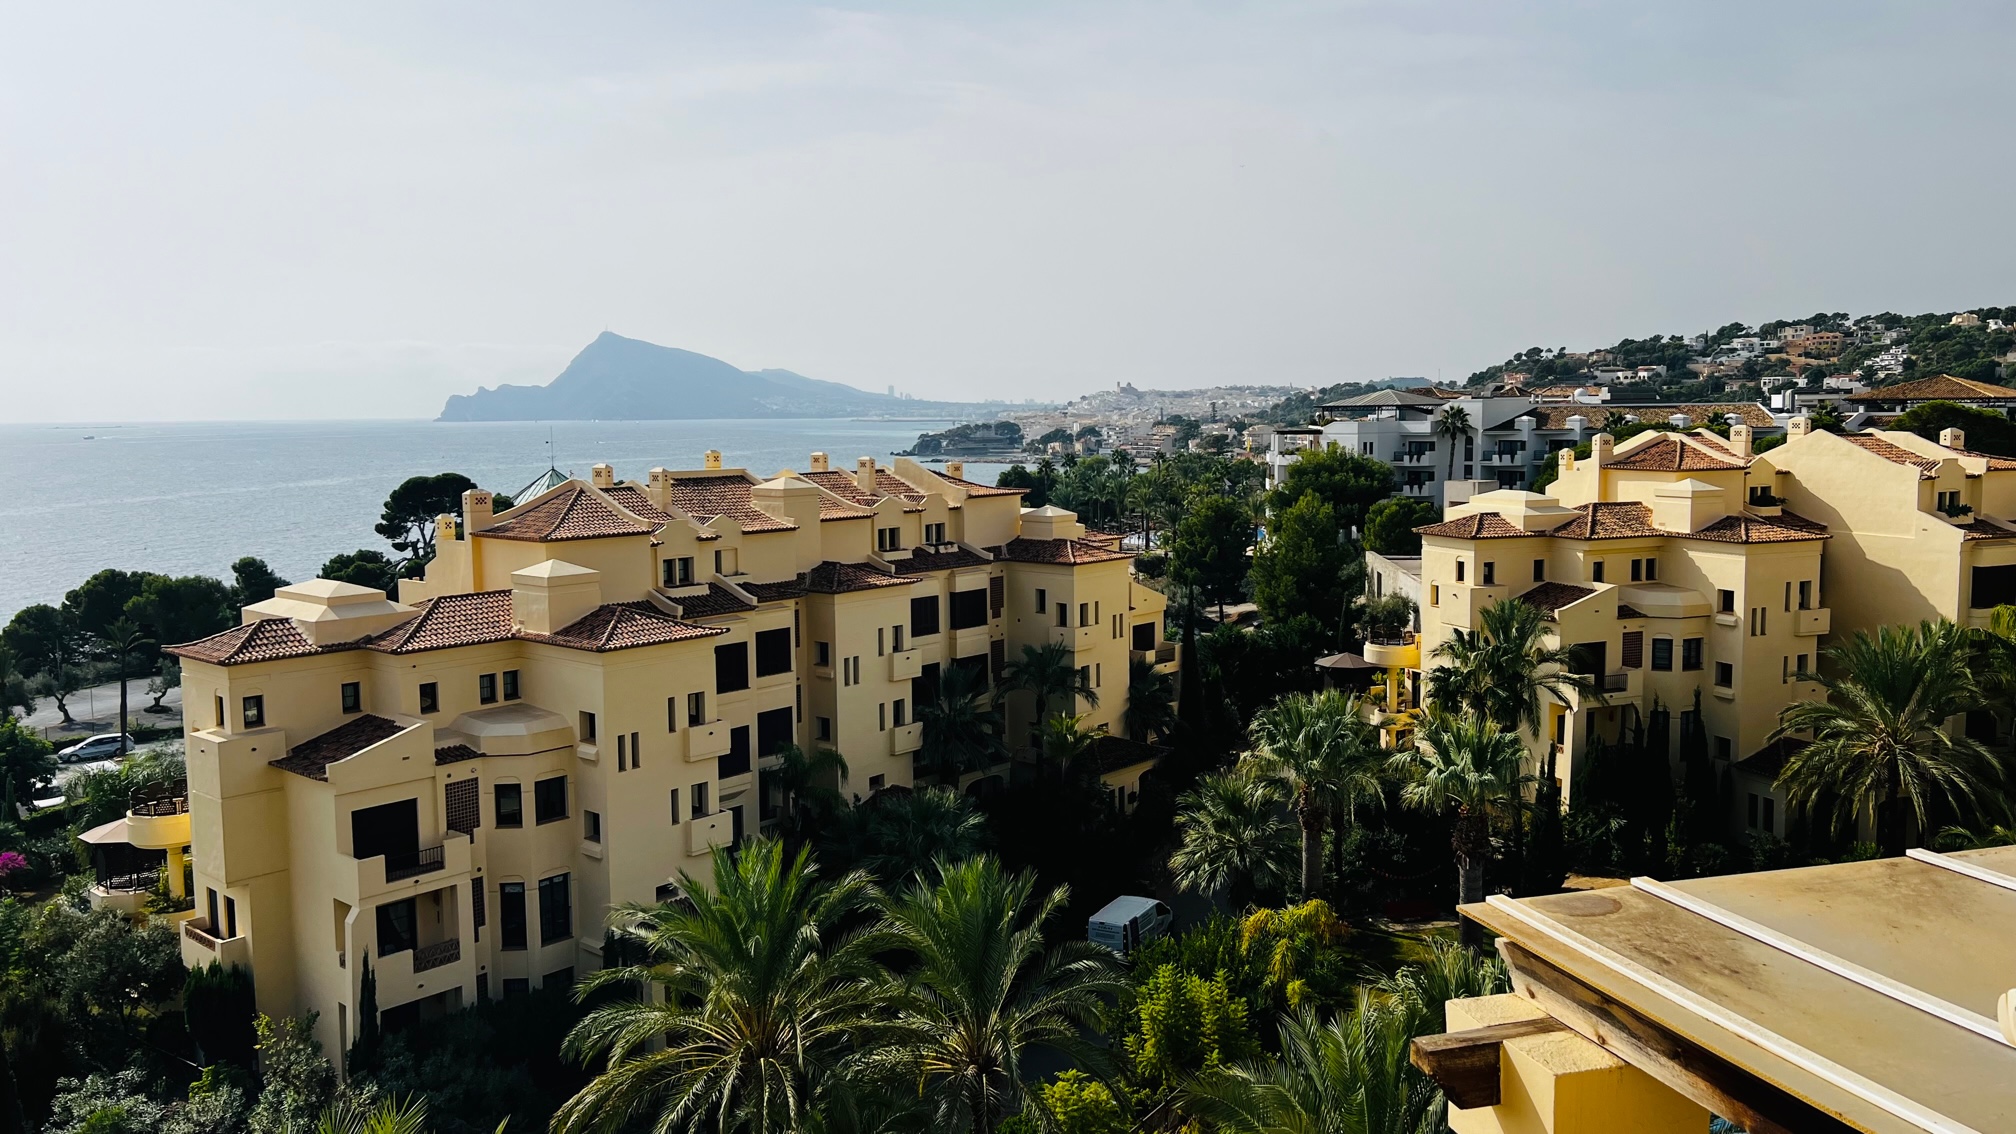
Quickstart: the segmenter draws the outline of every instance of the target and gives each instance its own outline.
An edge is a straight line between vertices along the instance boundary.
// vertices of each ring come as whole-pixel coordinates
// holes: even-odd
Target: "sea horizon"
[[[258,556],[289,580],[309,579],[331,555],[368,548],[391,552],[374,530],[386,495],[408,476],[458,471],[493,491],[514,493],[551,467],[585,478],[593,463],[609,462],[620,479],[642,480],[650,467],[700,469],[707,449],[721,449],[724,466],[767,476],[786,468],[804,471],[814,450],[828,452],[836,466],[851,467],[860,455],[887,461],[923,433],[954,424],[950,419],[893,420],[818,418],[621,421],[443,422],[419,417],[161,422],[97,421],[0,424],[0,481],[11,489],[0,501],[0,554],[0,626],[26,605],[53,602],[104,567],[229,578],[229,565],[242,555]]]

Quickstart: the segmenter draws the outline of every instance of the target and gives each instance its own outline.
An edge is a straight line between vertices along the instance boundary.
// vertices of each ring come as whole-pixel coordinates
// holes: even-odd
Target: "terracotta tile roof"
[[[1123,538],[1121,534],[1095,530],[1088,528],[1081,537],[1084,541],[1111,548],[1118,548],[1122,542]]]
[[[1644,613],[1627,603],[1619,603],[1616,616],[1620,619],[1637,619],[1646,617]]]
[[[1968,380],[1946,374],[1877,388],[1858,394],[1847,395],[1846,400],[1859,403],[1879,403],[1934,400],[2016,402],[2016,388]]]
[[[955,548],[951,551],[935,552],[920,548],[913,550],[911,559],[896,561],[892,564],[900,574],[913,575],[933,571],[987,566],[991,561],[984,557],[962,548]]]
[[[820,522],[871,518],[875,515],[871,510],[853,505],[823,495],[820,499]],[[921,507],[913,510],[906,507],[905,511],[922,511]]]
[[[862,491],[853,473],[835,470],[829,470],[798,474],[805,480],[844,500],[860,506],[871,507],[882,498],[877,494]]]
[[[320,781],[327,781],[329,764],[351,757],[370,747],[418,725],[402,725],[383,717],[368,714],[352,719],[331,730],[293,746],[287,755],[269,762],[273,767]]]
[[[465,745],[457,744],[443,747],[437,747],[434,754],[436,766],[440,766],[479,758],[482,754],[476,750]]]
[[[1614,455],[1605,467],[1638,471],[1686,471],[1743,470],[1748,463],[1735,458],[1711,452],[1677,433],[1661,432],[1652,441],[1640,443],[1621,455]]]
[[[875,472],[875,482],[876,490],[883,495],[899,498],[911,504],[922,505],[928,498],[928,494],[921,489],[898,477],[888,470],[878,466]]]
[[[1986,461],[1988,471],[2007,471],[2016,470],[2016,459],[1970,450],[1951,450],[1957,453],[1969,457],[1982,459]]]
[[[1828,539],[1825,526],[1788,512],[1783,512],[1777,517],[1759,517],[1746,514],[1726,516],[1693,533],[1672,533],[1679,537],[1721,542],[1757,543]]]
[[[1703,429],[1698,429],[1686,434],[1689,438],[1721,454],[1725,454],[1734,458],[1735,452],[1728,441],[1718,435]]]
[[[804,596],[807,592],[804,575],[800,574],[793,581],[769,583],[740,583],[742,589],[752,594],[761,602],[781,601]]]
[[[986,497],[1026,494],[1026,489],[983,484],[960,477],[956,477],[940,473],[941,478],[949,483],[966,489],[969,496]]]
[[[679,605],[683,618],[696,618],[745,613],[754,608],[725,587],[717,583],[709,583],[707,594],[676,598],[671,600]]]
[[[1098,737],[1092,743],[1091,754],[1098,769],[1103,774],[1144,763],[1156,763],[1172,750],[1165,746],[1131,739],[1107,733]]]
[[[1964,525],[1957,525],[1963,534],[1963,539],[1968,541],[1996,539],[2016,539],[2016,528],[1977,518]]]
[[[1675,414],[1684,414],[1695,422],[1722,421],[1730,413],[1738,414],[1753,429],[1776,429],[1776,421],[1765,406],[1753,402],[1736,403],[1614,404],[1599,406],[1571,404],[1536,405],[1529,413],[1542,429],[1559,430],[1567,428],[1567,419],[1578,414],[1589,420],[1590,433],[1600,432],[1603,419],[1613,412],[1636,417],[1643,422],[1664,424]]]
[[[423,601],[416,616],[368,641],[369,648],[387,653],[400,654],[507,640],[512,637],[512,603],[509,589],[440,596]]]
[[[1855,446],[1891,462],[1918,468],[1922,478],[1932,478],[1940,464],[1940,459],[1921,455],[1898,445],[1873,433],[1843,434],[1842,439]]]
[[[1500,514],[1493,512],[1482,512],[1415,528],[1416,533],[1426,536],[1443,536],[1462,539],[1520,538],[1547,533],[1528,532],[1505,520]]]
[[[356,642],[318,646],[308,640],[290,618],[276,617],[234,627],[195,641],[165,647],[164,652],[187,659],[225,666],[307,656],[356,648]]]
[[[624,483],[602,490],[605,495],[631,513],[656,525],[662,526],[674,518],[653,505],[645,488],[632,484]]]
[[[853,592],[891,586],[906,586],[916,582],[915,578],[888,574],[864,565],[826,561],[812,568],[804,577],[806,591],[829,594]]]
[[[545,542],[650,534],[655,528],[622,514],[592,489],[576,485],[535,503],[480,532],[483,536],[504,539]]]
[[[1562,538],[1584,540],[1649,537],[1671,534],[1652,526],[1650,508],[1642,503],[1630,501],[1590,503],[1577,508],[1578,517],[1552,530],[1551,535]]]
[[[746,477],[738,475],[675,478],[670,485],[670,501],[673,506],[691,515],[704,524],[719,516],[725,516],[736,521],[745,532],[768,532],[796,530],[797,524],[771,516],[754,505],[750,492],[752,486]]]
[[[1083,540],[1065,539],[1042,540],[1025,538],[1017,538],[1004,545],[1000,558],[1020,562],[1077,565],[1134,558],[1131,554],[1107,548]]]
[[[1596,589],[1563,582],[1544,582],[1515,597],[1519,601],[1540,610],[1551,618],[1557,615],[1560,609],[1587,598],[1596,593]]]
[[[646,602],[605,604],[573,623],[552,634],[519,633],[523,640],[596,652],[603,652],[682,641],[726,634],[727,628],[696,625],[664,614]]]

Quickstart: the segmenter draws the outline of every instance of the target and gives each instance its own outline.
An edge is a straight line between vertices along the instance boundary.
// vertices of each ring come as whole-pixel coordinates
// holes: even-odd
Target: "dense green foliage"
[[[1910,432],[1936,442],[1946,428],[1958,428],[1964,430],[1966,450],[2016,458],[2016,424],[2000,412],[1943,401],[1931,401],[1914,405],[1888,424],[1888,429]]]

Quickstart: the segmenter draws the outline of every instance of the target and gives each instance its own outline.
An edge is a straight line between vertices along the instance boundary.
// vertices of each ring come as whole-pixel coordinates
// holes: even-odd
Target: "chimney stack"
[[[1614,437],[1607,433],[1600,433],[1591,438],[1591,462],[1599,468],[1607,464],[1612,454],[1614,443]]]
[[[873,457],[864,456],[857,459],[856,483],[863,493],[876,493],[876,463]]]
[[[945,473],[947,477],[964,479],[963,460],[948,460],[945,465]]]
[[[1803,415],[1793,417],[1788,421],[1787,431],[1788,439],[1796,439],[1804,436],[1811,432],[1811,422],[1810,417]]]
[[[704,453],[704,468],[708,470],[720,470],[722,466],[722,455],[718,449],[710,449]]]
[[[830,471],[830,462],[828,454],[824,452],[813,452],[810,456],[810,472],[825,472]]]
[[[653,467],[648,473],[646,494],[652,505],[660,511],[669,513],[671,508],[670,492],[672,477],[669,471],[662,467]]]
[[[591,467],[591,484],[598,489],[605,489],[613,487],[615,483],[612,466],[605,463],[597,463]]]
[[[1962,428],[1949,427],[1941,430],[1939,437],[1939,443],[1946,448],[1961,450],[1965,450],[1965,434]]]
[[[462,511],[465,532],[472,533],[487,528],[492,523],[494,500],[492,493],[486,490],[474,489],[462,493]]]
[[[1753,454],[1753,441],[1750,427],[1743,424],[1730,425],[1729,443],[1730,447],[1740,459],[1748,460]]]

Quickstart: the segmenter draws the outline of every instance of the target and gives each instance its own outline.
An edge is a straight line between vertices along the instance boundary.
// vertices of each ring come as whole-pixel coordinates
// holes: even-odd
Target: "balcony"
[[[439,845],[406,852],[397,852],[385,854],[385,877],[387,884],[439,871],[445,868],[444,846]]]
[[[1794,632],[1796,636],[1816,636],[1829,633],[1831,628],[1831,608],[1807,608],[1795,611]]]
[[[188,797],[184,793],[170,796],[160,796],[133,800],[127,813],[127,842],[136,847],[154,850],[170,850],[189,845],[191,841]]]
[[[689,725],[685,731],[686,761],[697,762],[714,759],[727,754],[731,747],[731,728],[725,721],[718,720],[698,725]]]
[[[1364,658],[1370,663],[1389,668],[1416,669],[1420,668],[1420,652],[1417,638],[1412,632],[1397,636],[1367,638],[1364,650]]]
[[[912,723],[898,726],[891,730],[892,755],[905,755],[921,749],[923,724],[919,722]]]
[[[182,922],[182,954],[185,965],[189,967],[206,967],[214,959],[227,968],[236,965],[250,966],[249,942],[245,936],[218,938],[211,932],[207,919],[192,919]]]
[[[440,942],[415,948],[412,955],[412,968],[415,973],[426,971],[456,962],[461,959],[460,938],[452,938]]]
[[[715,849],[731,842],[733,837],[733,817],[727,812],[717,812],[707,816],[688,819],[683,825],[686,829],[687,854],[696,856],[710,853]]]
[[[1152,649],[1130,651],[1132,659],[1148,662],[1157,674],[1174,674],[1179,667],[1179,644],[1171,642],[1162,642]]]
[[[921,651],[915,648],[890,654],[890,681],[908,681],[921,675],[922,662]]]

